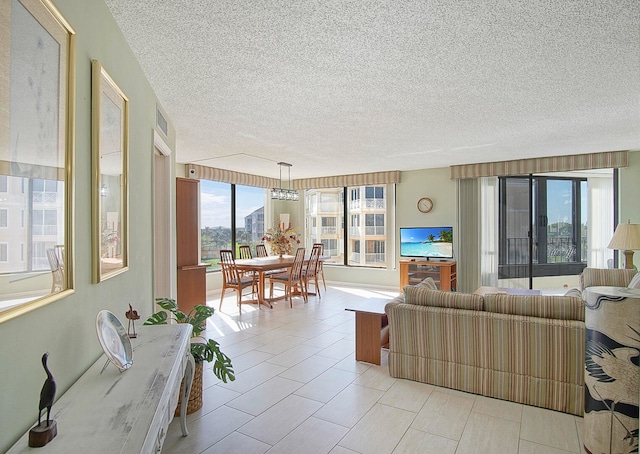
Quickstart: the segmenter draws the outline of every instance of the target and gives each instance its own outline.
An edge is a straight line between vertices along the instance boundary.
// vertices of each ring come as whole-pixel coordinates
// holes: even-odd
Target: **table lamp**
[[[625,269],[631,269],[635,268],[633,264],[633,258],[634,250],[640,250],[640,224],[631,224],[629,220],[628,223],[620,223],[616,228],[613,236],[608,246],[609,249],[623,250],[625,257]]]

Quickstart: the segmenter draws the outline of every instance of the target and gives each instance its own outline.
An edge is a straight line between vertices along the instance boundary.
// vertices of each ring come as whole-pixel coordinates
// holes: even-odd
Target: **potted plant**
[[[175,300],[167,298],[156,298],[156,302],[163,310],[152,315],[145,321],[144,325],[154,325],[167,324],[170,314],[177,323],[188,323],[193,326],[192,339],[198,337],[201,341],[191,343],[190,351],[195,360],[196,367],[187,409],[187,415],[202,408],[202,379],[203,361],[213,362],[213,374],[225,383],[235,380],[233,368],[229,357],[220,351],[219,345],[215,340],[203,338],[201,334],[205,327],[206,319],[213,315],[214,308],[204,305],[195,306],[187,315],[180,310]],[[176,410],[176,416],[179,415],[180,403]]]

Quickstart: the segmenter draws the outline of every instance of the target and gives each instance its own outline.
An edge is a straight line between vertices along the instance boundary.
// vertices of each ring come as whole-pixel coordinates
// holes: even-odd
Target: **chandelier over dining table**
[[[271,193],[271,198],[273,199],[291,201],[299,201],[299,195],[297,191],[291,189],[291,170],[292,164],[284,162],[278,162],[277,164],[279,167],[280,173],[279,184],[279,188],[272,188]],[[288,167],[288,186],[286,189],[282,187],[282,167]]]

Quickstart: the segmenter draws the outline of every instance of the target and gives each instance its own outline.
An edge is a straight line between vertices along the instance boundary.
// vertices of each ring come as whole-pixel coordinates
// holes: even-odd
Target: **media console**
[[[441,290],[451,291],[455,291],[457,287],[456,280],[457,276],[456,265],[456,261],[440,261],[415,259],[413,260],[400,260],[400,290],[409,285],[414,285],[431,276]]]

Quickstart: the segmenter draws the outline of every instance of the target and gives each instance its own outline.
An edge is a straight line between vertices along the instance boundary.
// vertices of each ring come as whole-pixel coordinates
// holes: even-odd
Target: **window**
[[[7,193],[8,191],[8,177],[5,175],[0,175],[0,193]]]
[[[326,263],[356,266],[386,267],[387,258],[386,251],[387,234],[386,230],[387,206],[387,185],[372,185],[368,186],[307,190],[305,194],[306,206],[305,216],[307,229],[305,233],[306,244],[321,242],[325,245],[324,254],[331,257]],[[319,207],[311,201],[320,199]],[[315,228],[317,219],[322,229]],[[345,223],[348,227],[345,232]],[[367,250],[362,250],[363,245]]]
[[[8,243],[0,243],[0,262],[8,262]]]
[[[244,244],[250,244],[254,250],[256,244],[260,243],[265,230],[264,221],[264,210],[265,190],[261,188],[231,184],[205,180],[200,180],[200,214],[201,236],[201,261],[210,265],[206,271],[220,270],[219,262],[219,250],[224,249],[229,249],[237,251],[237,246]]]
[[[588,252],[587,247],[587,181],[583,178],[560,178],[541,176],[532,176],[531,180],[527,177],[500,177],[499,264],[499,279],[515,278],[529,276],[528,268],[531,261],[533,277],[579,274],[586,265]]]
[[[6,209],[0,209],[0,228],[7,228],[8,226],[8,210]]]

